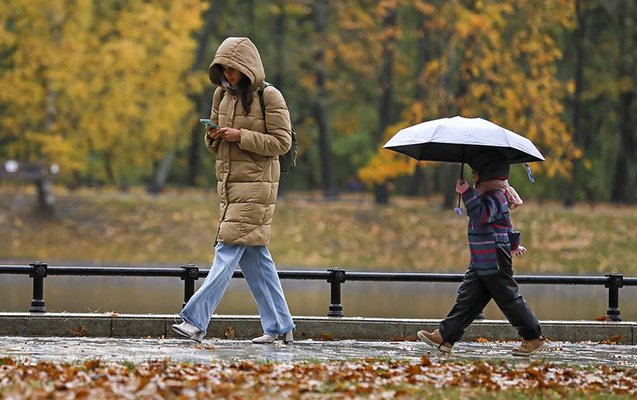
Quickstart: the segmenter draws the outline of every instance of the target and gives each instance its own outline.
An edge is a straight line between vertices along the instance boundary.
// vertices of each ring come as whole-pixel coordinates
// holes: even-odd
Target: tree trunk
[[[395,5],[392,6],[388,5],[385,9],[382,23],[384,36],[384,40],[382,50],[382,65],[379,77],[379,85],[381,89],[381,93],[379,105],[379,121],[378,128],[376,132],[375,143],[380,144],[384,136],[385,131],[387,127],[391,122],[392,116],[393,92],[394,58],[395,60],[396,37],[397,9]],[[373,188],[375,204],[388,204],[390,197],[390,186],[388,182],[380,184],[375,184]]]
[[[454,46],[450,46],[445,50],[448,53],[447,68],[449,72],[443,78],[440,84],[447,93],[449,99],[455,99],[455,101],[450,101],[444,107],[447,116],[450,116],[459,114],[458,105],[462,96],[466,90],[466,85],[456,83],[463,81],[460,77],[460,65],[462,64],[458,56],[458,49]],[[457,205],[457,194],[455,191],[455,181],[457,177],[455,168],[462,168],[456,164],[450,164],[444,163],[438,171],[438,178],[441,192],[443,196],[441,207],[444,209],[451,209]],[[467,41],[474,40],[470,35]]]
[[[390,124],[392,116],[391,110],[393,101],[393,85],[394,65],[396,41],[396,37],[395,33],[397,20],[397,11],[395,7],[388,7],[383,18],[383,27],[385,39],[383,43],[382,54],[382,65],[379,77],[379,86],[381,89],[381,93],[379,105],[379,124],[376,133],[376,143],[380,143],[383,138],[386,127]]]
[[[413,175],[410,178],[410,183],[407,189],[407,195],[414,197],[424,196],[426,192],[423,188],[425,184],[425,175],[422,166],[416,165]]]
[[[52,216],[54,212],[55,198],[53,193],[51,181],[47,177],[48,173],[45,167],[42,167],[40,173],[41,173],[41,177],[35,181],[36,186],[37,190],[37,199],[38,209],[41,214],[48,216]]]
[[[326,8],[328,5],[326,0],[318,0],[314,2],[314,23],[319,45],[316,50],[315,57],[316,83],[317,91],[314,109],[314,116],[317,123],[318,131],[318,138],[323,195],[325,199],[332,199],[337,197],[337,192],[334,186],[334,181],[331,166],[332,155],[331,155],[327,109],[325,104],[327,96],[325,84],[326,79],[325,68],[325,53],[323,45],[326,41],[325,34],[325,28],[327,16],[327,12]]]
[[[112,183],[116,183],[115,180],[115,174],[112,163],[112,153],[108,150],[104,155],[104,169],[107,180],[107,182]]]
[[[635,94],[632,90],[621,94],[620,99],[620,121],[618,154],[615,168],[615,172],[611,200],[616,203],[630,203],[634,202],[635,177],[634,162],[635,144],[636,146],[635,133],[633,127],[635,122],[633,120],[631,110]]]
[[[586,22],[581,5],[581,0],[575,0],[575,9],[577,21],[577,28],[575,32],[575,63],[574,84],[575,86],[573,98],[573,127],[572,140],[574,145],[578,147],[582,146],[581,117],[582,101],[581,97],[584,81],[584,58],[585,54],[584,43],[586,35]],[[580,159],[571,159],[571,176],[566,188],[564,202],[564,207],[574,207],[576,200],[576,193],[577,177],[580,166]]]
[[[417,47],[416,56],[416,66],[414,76],[414,103],[422,102],[424,95],[424,88],[421,82],[421,76],[425,66],[429,57],[428,50],[428,46],[427,33],[425,28],[427,19],[426,13],[419,13],[418,26],[418,38],[416,42]],[[425,191],[421,188],[425,183],[425,176],[422,169],[422,166],[417,165],[414,173],[410,179],[411,183],[408,189],[408,194],[411,196],[417,196],[424,195]]]
[[[455,191],[455,183],[458,178],[461,166],[457,164],[451,164],[447,163],[442,167],[441,174],[441,187],[443,195],[443,201],[442,208],[450,210],[458,206],[458,195]]]
[[[631,85],[622,89],[619,98],[619,117],[620,121],[618,151],[611,198],[614,203],[630,203],[634,202],[635,178],[635,167],[634,162],[637,140],[635,136],[635,122],[633,116],[635,112],[633,102],[635,95],[635,90]],[[635,18],[637,14],[637,7],[634,2],[626,2],[621,10],[620,19],[620,29],[621,33],[620,44],[621,52],[619,70],[619,79],[634,82],[637,65],[637,50],[634,37],[636,33]]]
[[[427,15],[423,13],[419,13],[418,26],[418,37],[416,43],[417,48],[416,53],[416,67],[414,77],[414,101],[419,102],[423,100],[425,88],[422,83],[421,77],[426,64],[430,57],[428,46],[429,46],[428,33],[426,29]]]
[[[276,68],[272,84],[281,91],[284,92],[284,82],[286,61],[285,52],[286,47],[285,44],[285,40],[287,28],[286,1],[284,0],[276,0],[276,6],[278,10],[278,14],[276,18],[274,18],[274,34],[273,34],[275,46],[276,58]]]
[[[169,172],[173,161],[175,156],[175,150],[169,150],[165,156],[157,164],[153,176],[147,187],[147,191],[150,193],[157,194],[162,192],[165,187]]]
[[[271,83],[283,93],[285,94],[285,90],[286,60],[286,46],[285,41],[287,30],[287,21],[286,0],[276,0],[276,6],[279,14],[274,19],[273,37],[274,43],[274,50],[276,54],[276,59],[274,77]],[[287,175],[281,174],[279,182],[278,193],[278,197],[284,197],[288,186]]]
[[[256,0],[244,0],[246,8],[246,14],[248,18],[247,25],[247,29],[244,27],[239,31],[243,31],[247,30],[247,35],[249,37],[253,37],[255,32],[256,10]],[[239,35],[232,35],[235,36],[239,36]],[[241,36],[245,35],[240,35]]]
[[[193,71],[201,68],[205,68],[205,62],[211,57],[208,53],[211,39],[217,36],[217,28],[219,17],[219,13],[218,0],[210,0],[208,9],[204,17],[204,24],[202,29],[198,35],[198,45],[195,58],[192,67]],[[196,186],[201,167],[201,151],[203,144],[203,131],[200,124],[196,123],[193,128],[190,135],[190,142],[188,156],[188,165],[186,179],[187,185]],[[193,98],[196,105],[196,109],[200,117],[208,117],[210,113],[211,95],[207,89],[204,93]]]

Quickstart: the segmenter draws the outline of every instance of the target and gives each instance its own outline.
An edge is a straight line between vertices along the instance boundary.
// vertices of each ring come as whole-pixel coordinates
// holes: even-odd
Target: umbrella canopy
[[[530,140],[519,135],[492,122],[479,118],[466,118],[457,116],[452,118],[445,118],[424,122],[401,130],[397,133],[385,144],[384,148],[402,153],[418,160],[457,162],[463,163],[468,162],[481,153],[494,150],[501,152],[510,164],[545,160],[543,156]]]

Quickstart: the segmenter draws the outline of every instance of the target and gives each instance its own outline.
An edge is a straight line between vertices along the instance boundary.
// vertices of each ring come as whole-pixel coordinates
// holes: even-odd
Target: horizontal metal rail
[[[89,267],[67,266],[47,266],[47,275],[66,276],[127,276],[160,277],[180,277],[184,274],[182,268],[174,268],[118,266]],[[441,273],[382,272],[352,272],[346,271],[347,281],[373,281],[382,282],[386,281],[399,282],[461,282],[465,274]],[[609,282],[608,276],[554,275],[515,275],[516,281],[520,284],[555,284],[578,285],[603,285]],[[326,280],[332,276],[330,270],[325,271],[315,270],[294,270],[286,269],[277,271],[280,279],[305,280]],[[28,275],[32,273],[33,267],[29,265],[0,265],[0,274],[17,274]],[[637,277],[623,277],[623,286],[637,286]],[[209,269],[198,269],[198,276],[204,278],[209,273]],[[236,270],[232,278],[244,278],[241,270]]]
[[[190,264],[175,268],[112,266],[89,267],[83,266],[49,266],[45,263],[39,261],[26,265],[0,265],[0,274],[14,274],[27,275],[33,279],[33,296],[29,312],[46,312],[43,287],[44,279],[48,276],[123,276],[146,277],[177,277],[184,281],[184,306],[194,293],[194,280],[208,276],[209,270]],[[344,316],[341,300],[341,285],[347,281],[404,282],[461,282],[465,274],[402,272],[349,272],[340,268],[330,268],[325,271],[309,270],[279,270],[278,274],[281,279],[302,280],[325,280],[331,285],[328,316],[339,317]],[[637,286],[637,277],[625,277],[621,274],[611,273],[602,276],[565,276],[543,275],[516,275],[515,279],[520,284],[583,285],[603,285],[610,290],[606,316],[609,321],[621,321],[619,306],[619,288],[626,286]],[[243,274],[239,269],[233,272],[233,278],[244,278]]]
[[[179,277],[183,274],[183,270],[179,268],[146,268],[118,266],[108,267],[88,267],[66,266],[47,266],[47,276],[55,275],[60,276],[132,276],[155,277]],[[30,266],[14,266],[0,265],[0,273],[15,274],[30,274],[34,269]]]

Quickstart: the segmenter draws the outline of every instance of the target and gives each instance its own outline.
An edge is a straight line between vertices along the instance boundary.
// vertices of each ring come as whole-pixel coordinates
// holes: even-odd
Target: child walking
[[[471,187],[464,181],[458,179],[455,191],[461,195],[469,218],[468,227],[468,234],[470,253],[470,263],[458,292],[456,302],[446,318],[440,324],[440,328],[432,332],[421,330],[417,334],[420,339],[444,352],[450,352],[454,344],[461,339],[466,329],[492,298],[507,319],[516,329],[523,340],[521,344],[512,350],[512,354],[518,356],[528,356],[542,349],[545,345],[545,339],[541,332],[540,324],[524,299],[518,292],[518,285],[513,277],[512,256],[519,256],[527,250],[520,243],[521,232],[514,231],[510,218],[510,211],[522,205],[522,201],[515,191],[508,183],[509,165],[504,158],[498,151],[483,153],[468,163],[472,167],[475,185]]]

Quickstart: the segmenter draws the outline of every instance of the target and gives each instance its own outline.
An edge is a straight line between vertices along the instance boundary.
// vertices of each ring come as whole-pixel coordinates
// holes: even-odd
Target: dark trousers
[[[541,336],[541,329],[538,321],[523,298],[518,292],[518,286],[513,277],[511,253],[508,246],[498,247],[497,254],[499,270],[493,274],[481,275],[470,269],[466,273],[458,292],[456,302],[446,318],[440,324],[440,334],[446,342],[453,344],[461,339],[466,329],[492,298],[494,300],[509,322],[518,330],[518,334],[524,339],[529,340],[535,339]]]

